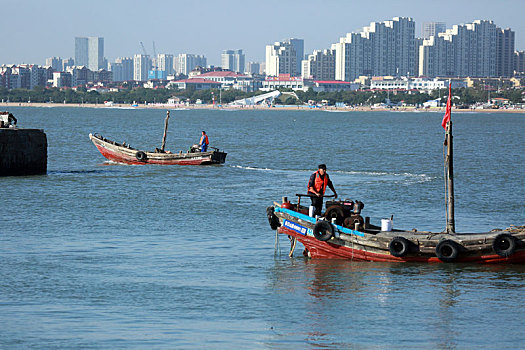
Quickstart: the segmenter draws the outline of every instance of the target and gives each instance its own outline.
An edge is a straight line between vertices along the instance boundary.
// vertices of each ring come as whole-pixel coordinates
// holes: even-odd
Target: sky
[[[265,45],[291,38],[304,39],[306,55],[317,49],[327,49],[348,32],[358,32],[371,22],[380,22],[397,17],[412,17],[416,24],[416,36],[420,36],[422,22],[444,22],[448,28],[455,24],[470,23],[476,19],[491,20],[499,27],[512,29],[515,33],[515,46],[517,50],[525,50],[525,0],[370,0],[366,1],[344,0],[184,0],[157,0],[153,1],[117,0],[0,0],[2,16],[0,33],[0,64],[15,64],[26,63],[43,65],[48,57],[74,58],[74,37],[97,36],[104,38],[105,57],[112,63],[117,57],[131,57],[135,54],[143,53],[140,41],[144,44],[147,53],[152,55],[154,41],[157,53],[189,53],[207,56],[208,64],[219,66],[221,51],[228,49],[243,49],[247,61],[265,62]]]

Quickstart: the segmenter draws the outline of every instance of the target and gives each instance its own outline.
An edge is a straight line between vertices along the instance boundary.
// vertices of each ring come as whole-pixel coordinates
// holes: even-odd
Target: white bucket
[[[312,204],[309,208],[309,215],[310,217],[314,217],[315,208]]]
[[[392,231],[392,220],[388,219],[382,219],[381,222],[381,231]]]

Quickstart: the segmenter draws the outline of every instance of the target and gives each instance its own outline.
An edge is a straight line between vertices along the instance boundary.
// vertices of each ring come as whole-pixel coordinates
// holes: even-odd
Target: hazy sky
[[[525,0],[370,0],[366,1],[344,0],[183,0],[128,1],[122,0],[20,0],[14,1],[0,0],[1,21],[0,50],[0,64],[23,63],[44,64],[46,58],[54,56],[65,58],[74,57],[74,36],[102,36],[105,41],[105,56],[111,62],[118,57],[142,53],[140,42],[144,43],[147,52],[152,56],[154,40],[157,53],[189,53],[205,55],[209,64],[220,65],[220,53],[226,49],[243,49],[247,61],[264,61],[266,45],[289,38],[300,38],[305,40],[305,53],[310,53],[315,49],[328,48],[348,32],[356,32],[371,22],[388,20],[394,17],[412,17],[416,23],[416,36],[420,36],[422,23],[430,21],[445,22],[448,28],[455,24],[470,23],[477,19],[493,20],[496,25],[502,28],[510,28],[515,31],[516,49],[525,50]]]

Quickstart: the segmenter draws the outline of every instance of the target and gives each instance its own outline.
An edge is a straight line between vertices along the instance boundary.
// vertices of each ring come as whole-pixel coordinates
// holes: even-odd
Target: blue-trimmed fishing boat
[[[365,261],[404,262],[457,262],[480,263],[525,263],[525,226],[512,226],[503,230],[495,230],[483,233],[456,233],[454,219],[453,165],[452,158],[452,123],[450,119],[451,107],[451,90],[449,84],[449,94],[446,111],[442,124],[446,131],[445,144],[447,151],[445,165],[447,176],[447,224],[444,232],[426,232],[392,229],[391,220],[383,219],[380,226],[371,224],[369,219],[361,217],[361,211],[364,207],[363,202],[346,200],[326,202],[326,211],[315,217],[309,215],[312,211],[300,204],[301,197],[311,195],[298,194],[297,203],[291,203],[285,196],[281,202],[267,208],[267,215],[270,226],[280,234],[287,235],[291,241],[290,257],[299,241],[305,248],[303,255],[313,258],[346,259]]]

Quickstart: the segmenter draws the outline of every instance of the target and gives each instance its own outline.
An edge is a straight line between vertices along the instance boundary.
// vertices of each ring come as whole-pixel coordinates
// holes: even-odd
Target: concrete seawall
[[[35,129],[0,129],[0,176],[46,174],[47,170],[47,138],[43,130]]]

